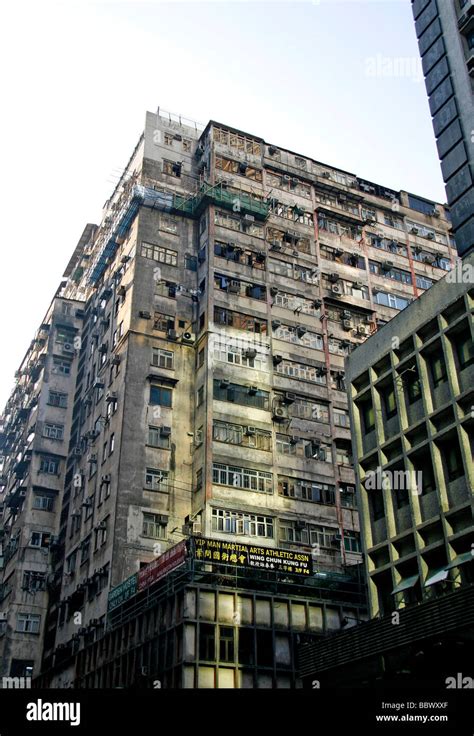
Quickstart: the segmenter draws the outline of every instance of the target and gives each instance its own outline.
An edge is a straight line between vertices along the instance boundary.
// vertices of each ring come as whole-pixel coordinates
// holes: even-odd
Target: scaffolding
[[[125,238],[134,220],[142,206],[148,208],[195,218],[199,217],[207,206],[211,204],[263,221],[267,219],[269,211],[268,203],[247,192],[236,190],[230,190],[223,184],[212,185],[204,183],[195,194],[187,197],[173,192],[160,191],[141,185],[136,185],[131,188],[129,197],[111,223],[104,231],[97,246],[98,252],[88,274],[88,283],[96,283],[100,278],[105,270],[108,259],[114,255],[119,245]]]

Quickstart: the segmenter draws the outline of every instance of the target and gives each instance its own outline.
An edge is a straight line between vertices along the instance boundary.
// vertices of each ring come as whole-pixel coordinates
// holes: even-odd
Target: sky
[[[4,72],[0,121],[1,201],[2,207],[0,311],[3,318],[0,363],[0,413],[14,384],[13,377],[61,279],[64,269],[86,223],[100,221],[101,210],[143,130],[146,110],[164,109],[205,124],[211,118],[259,136],[265,140],[397,190],[402,189],[442,202],[446,200],[434,139],[409,0],[331,0],[174,2],[122,0],[40,1],[23,0],[18,3],[3,3],[0,12],[0,62]]]

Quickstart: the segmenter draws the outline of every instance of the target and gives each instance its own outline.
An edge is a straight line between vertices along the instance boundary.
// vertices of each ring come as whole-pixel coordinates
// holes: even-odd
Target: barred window
[[[219,307],[214,307],[214,320],[216,324],[228,326],[238,329],[258,334],[265,334],[267,331],[267,321],[242,313]]]
[[[241,345],[243,344],[235,345],[231,344],[230,340],[223,340],[215,339],[213,349],[213,353],[216,360],[236,365],[241,365],[247,368],[254,368],[260,371],[268,370],[268,359],[266,355],[260,352],[250,344]]]
[[[213,388],[213,398],[217,400],[233,402],[240,405],[248,406],[252,406],[259,409],[268,410],[269,406],[269,393],[251,386],[243,386],[238,384],[230,383],[218,379],[214,379]]]
[[[166,538],[166,533],[167,523],[162,521],[162,516],[158,514],[148,513],[143,513],[143,519],[142,536],[155,539],[161,539]]]
[[[173,369],[174,365],[174,355],[173,351],[171,351],[159,348],[152,348],[152,359],[151,364],[156,367],[164,368],[169,369]]]
[[[159,469],[147,468],[145,476],[145,486],[147,490],[155,491],[159,491],[164,493],[168,493],[168,478],[169,474],[168,471],[160,470]]]
[[[328,423],[329,421],[329,412],[328,405],[312,401],[301,397],[297,397],[296,400],[289,405],[289,412],[290,416],[319,422]]]
[[[314,300],[305,299],[299,296],[283,292],[277,292],[275,299],[275,305],[292,311],[296,313],[300,313],[309,314],[315,316],[319,316],[320,312],[320,306],[317,305]]]
[[[271,451],[271,432],[258,429],[255,427],[244,426],[215,420],[213,426],[213,439],[216,441],[267,451]]]
[[[327,382],[325,374],[321,372],[320,368],[286,360],[284,360],[276,366],[276,372],[289,377],[301,379],[322,385],[326,385]]]
[[[217,463],[213,463],[213,483],[221,485],[232,486],[241,489],[272,494],[273,490],[272,485],[273,477],[271,473],[244,468],[224,465]]]
[[[273,336],[278,339],[296,344],[302,345],[309,348],[323,350],[323,340],[322,336],[315,333],[306,331],[304,327],[294,327],[286,325],[282,325],[274,331]]]
[[[313,482],[308,480],[282,476],[278,476],[278,495],[322,504],[335,505],[335,486],[321,482]]]

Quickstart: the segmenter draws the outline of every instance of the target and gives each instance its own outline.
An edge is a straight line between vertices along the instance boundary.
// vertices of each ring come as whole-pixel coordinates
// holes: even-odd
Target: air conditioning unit
[[[7,612],[0,612],[0,621],[6,621],[7,619]]]
[[[122,298],[125,298],[126,296],[127,290],[125,286],[120,286],[120,288],[118,290],[118,296]]]
[[[321,174],[321,175],[323,178],[330,179],[331,177],[330,172],[326,171],[323,171]]]
[[[272,320],[272,329],[275,330],[279,328],[282,324],[280,320]]]
[[[194,344],[196,340],[196,336],[192,333],[187,331],[183,333],[181,337],[181,341],[186,344],[190,344],[190,345]]]
[[[350,330],[353,328],[353,324],[352,320],[348,319],[344,319],[342,323],[345,330]]]
[[[297,336],[300,338],[304,336],[305,335],[307,331],[306,327],[302,326],[303,325],[298,325],[296,329]]]
[[[268,150],[269,154],[273,156],[277,151],[277,148],[274,146],[270,145],[268,148]]]
[[[106,354],[108,352],[108,348],[107,343],[102,343],[99,348],[99,352],[102,354]]]
[[[120,261],[122,264],[126,264],[127,263],[131,260],[130,256],[126,255],[125,255],[121,257]]]
[[[97,379],[94,381],[93,388],[98,389],[102,389],[104,388],[104,384],[102,380]]]
[[[101,483],[104,484],[109,484],[111,480],[111,475],[109,474],[105,474],[101,476]]]
[[[257,431],[257,428],[253,426],[247,426],[246,429],[245,434],[248,436],[255,436]]]
[[[332,538],[331,541],[332,544],[337,545],[342,541],[342,535],[339,533],[335,533]]]
[[[91,464],[97,463],[97,456],[96,454],[92,454],[88,457],[88,461],[87,462]]]
[[[249,214],[245,214],[243,218],[244,222],[248,223],[249,224],[253,223],[255,221],[255,217],[254,216]]]
[[[315,308],[320,308],[322,305],[322,300],[320,299],[315,299],[314,301],[313,299],[312,306]]]
[[[359,324],[358,326],[357,324],[357,333],[360,335],[366,336],[369,334],[369,330],[368,326],[363,324]]]
[[[299,180],[297,178],[293,177],[290,183],[293,188],[297,187],[299,183]]]
[[[282,178],[285,183],[289,183],[291,179],[290,175],[284,174]]]
[[[258,391],[258,386],[252,385],[251,384],[248,388],[248,391],[249,395],[256,395]]]
[[[282,245],[281,241],[272,241],[270,245],[270,248],[273,250],[278,251],[282,250],[283,245]]]
[[[227,379],[222,379],[221,381],[220,379],[219,387],[222,389],[228,388],[230,384],[230,381]]]
[[[119,355],[114,355],[111,360],[111,365],[116,366],[117,366],[120,364],[121,360]]]
[[[239,293],[241,288],[240,281],[233,279],[229,281],[228,287],[228,291],[232,293]]]
[[[412,227],[410,231],[413,234],[418,234],[419,231],[417,227]]]
[[[344,310],[342,313],[342,318],[345,319],[351,319],[352,317],[352,315],[350,311],[348,310]]]
[[[289,417],[288,407],[282,403],[279,403],[274,406],[272,413],[272,417],[274,421],[280,421],[288,419]]]
[[[71,354],[75,352],[73,344],[69,343],[65,342],[67,343],[63,343],[62,348],[62,352],[67,354]]]
[[[161,426],[160,429],[160,436],[163,437],[170,437],[171,435],[171,428],[168,426]]]
[[[274,286],[270,287],[270,294],[273,298],[274,297],[278,294],[278,288]]]
[[[440,218],[440,214],[438,210],[436,209],[434,209],[431,213],[432,216],[438,218]]]
[[[288,392],[285,392],[283,399],[283,402],[288,405],[293,403],[297,399],[296,394]]]
[[[274,366],[278,365],[279,364],[283,361],[283,356],[282,356],[278,354],[276,355],[274,355],[272,359],[273,361]]]
[[[249,359],[253,359],[256,357],[257,353],[256,349],[252,348],[248,348],[243,351],[243,354],[244,358]]]
[[[394,262],[393,262],[389,260],[385,261],[381,264],[383,272],[384,271],[390,271],[394,266]]]
[[[435,240],[435,234],[430,232],[426,235],[427,239],[431,240]]]
[[[148,311],[144,310],[140,310],[139,312],[139,316],[141,319],[145,319],[147,320],[151,319],[151,313]]]
[[[334,284],[331,288],[331,293],[335,295],[339,296],[343,294],[343,290],[342,286],[338,285],[339,284]]]
[[[168,329],[167,332],[167,336],[169,340],[177,340],[178,336],[176,331],[173,329]]]
[[[82,451],[81,447],[77,446],[73,448],[72,454],[75,456],[80,456],[82,455]]]
[[[117,392],[115,391],[110,391],[106,393],[105,401],[109,403],[117,401]]]

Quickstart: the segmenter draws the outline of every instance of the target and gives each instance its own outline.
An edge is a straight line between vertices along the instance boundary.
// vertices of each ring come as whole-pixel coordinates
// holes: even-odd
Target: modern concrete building
[[[67,267],[64,297],[84,302],[68,454],[63,475],[63,496],[44,645],[43,678],[49,685],[67,686],[76,681],[128,685],[136,675],[135,664],[124,665],[118,634],[100,673],[95,653],[85,666],[85,653],[124,619],[107,613],[109,589],[122,612],[122,590],[134,593],[133,605],[147,596],[133,581],[147,565],[188,536],[259,548],[312,556],[315,578],[294,588],[296,612],[279,619],[281,605],[290,610],[289,570],[260,571],[261,581],[252,588],[252,627],[268,629],[275,638],[279,626],[287,626],[289,653],[279,662],[255,664],[251,675],[240,673],[238,616],[223,638],[233,637],[233,659],[224,661],[233,674],[219,674],[218,646],[201,650],[201,629],[189,635],[192,670],[183,670],[183,644],[174,633],[165,660],[139,661],[168,686],[208,686],[209,682],[259,686],[296,684],[293,634],[313,636],[365,615],[363,601],[322,591],[321,579],[358,584],[361,556],[343,358],[447,272],[457,256],[445,207],[431,201],[429,211],[416,199],[266,142],[261,138],[212,121],[204,128],[170,115],[147,113],[145,129],[104,212],[100,226],[84,233]],[[229,584],[228,563],[222,570],[213,555],[202,603],[207,615],[182,611],[175,625],[181,633],[187,617],[215,628],[202,635],[217,641],[228,618],[219,619],[216,587],[233,588],[235,614],[249,595],[249,583]],[[261,582],[271,573],[278,588],[263,594]],[[191,555],[188,586],[197,584],[195,560]]]
[[[434,128],[456,242],[460,256],[468,252],[474,245],[474,46],[474,0],[412,0],[414,19]]]
[[[472,463],[474,356],[473,335],[474,257],[472,253],[451,273],[401,315],[394,319],[349,357],[346,366],[364,552],[366,556],[371,616],[382,615],[437,595],[463,584],[472,584],[474,537],[473,511],[474,468]]]
[[[326,687],[376,686],[418,688],[473,687],[469,677],[459,685],[460,673],[470,673],[474,651],[474,469],[472,456],[474,443],[474,316],[474,253],[470,254],[446,277],[362,345],[346,360],[346,367],[364,556],[369,587],[370,621],[317,643],[304,642],[299,649],[298,671],[306,688],[316,680]]]

